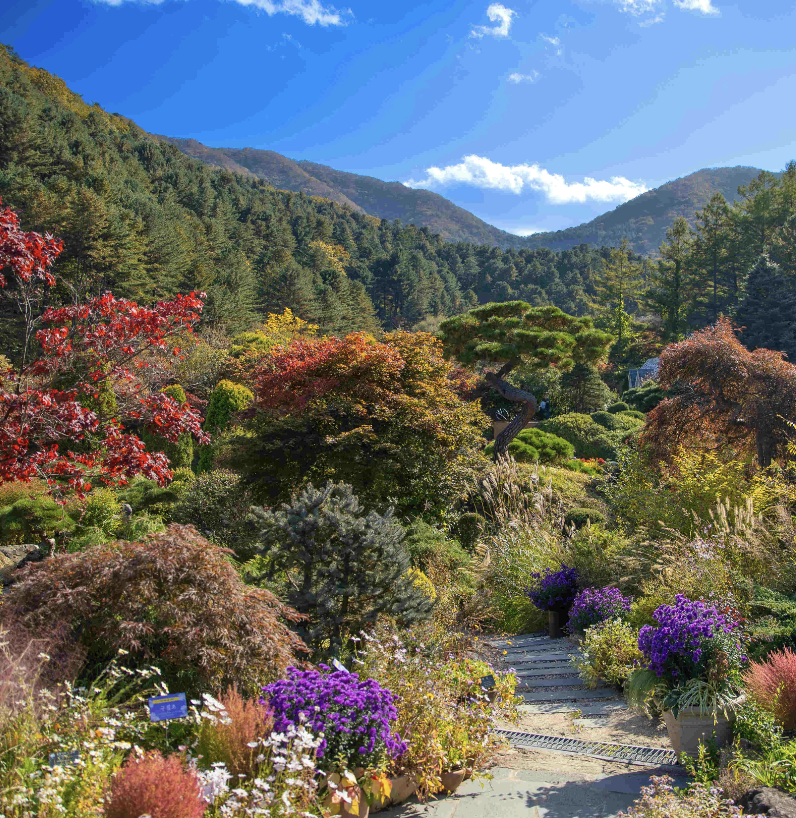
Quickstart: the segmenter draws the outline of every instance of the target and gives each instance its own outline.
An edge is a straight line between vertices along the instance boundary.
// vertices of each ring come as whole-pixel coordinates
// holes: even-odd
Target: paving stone
[[[578,676],[577,672],[570,664],[564,664],[553,667],[539,667],[535,666],[528,668],[517,669],[515,672],[516,678],[536,677],[549,676]]]
[[[570,713],[578,711],[584,715],[608,715],[612,712],[627,709],[627,704],[623,701],[617,699],[616,701],[608,701],[597,704],[578,704],[571,702],[559,702],[520,704],[517,709],[522,713],[533,714],[562,713]]]
[[[531,677],[527,683],[523,683],[521,679],[518,689],[526,690],[544,687],[584,687],[584,682],[578,675],[571,676],[562,676],[554,678],[543,678]]]
[[[577,701],[583,701],[591,699],[603,699],[616,698],[615,691],[607,689],[585,689],[583,690],[547,690],[525,691],[520,692],[519,695],[527,702]],[[578,707],[573,707],[569,709],[583,709]]]
[[[570,655],[574,655],[575,654],[563,653],[546,653],[532,658],[525,655],[521,655],[514,657],[506,656],[498,657],[504,662],[510,665],[513,663],[517,664],[541,661],[556,661],[569,660]]]

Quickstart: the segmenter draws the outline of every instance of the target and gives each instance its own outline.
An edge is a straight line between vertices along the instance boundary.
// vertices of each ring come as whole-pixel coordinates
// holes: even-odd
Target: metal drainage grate
[[[668,766],[678,766],[676,753],[672,750],[584,740],[505,730],[496,730],[497,734],[505,738],[514,746],[547,750],[571,754],[588,756],[604,760],[622,762],[641,765]]]

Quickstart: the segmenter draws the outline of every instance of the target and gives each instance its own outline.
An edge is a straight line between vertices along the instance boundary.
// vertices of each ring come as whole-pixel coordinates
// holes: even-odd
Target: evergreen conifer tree
[[[330,482],[322,489],[316,489],[310,484],[280,511],[253,509],[253,517],[260,530],[261,553],[269,577],[287,576],[286,599],[308,619],[297,626],[299,635],[315,651],[315,658],[339,652],[347,637],[374,623],[380,615],[389,615],[405,622],[418,621],[430,612],[431,600],[420,592],[413,582],[409,554],[403,543],[404,531],[389,509],[383,516],[372,511],[366,514],[350,485]]]
[[[610,391],[600,377],[595,367],[587,363],[576,363],[572,369],[562,375],[560,385],[561,391],[570,411],[589,414],[605,407],[610,396]]]
[[[740,340],[750,350],[762,348],[785,352],[791,362],[796,362],[796,325],[793,320],[796,313],[796,290],[792,282],[765,253],[759,257],[748,278],[745,297],[737,312],[736,322],[742,329]]]

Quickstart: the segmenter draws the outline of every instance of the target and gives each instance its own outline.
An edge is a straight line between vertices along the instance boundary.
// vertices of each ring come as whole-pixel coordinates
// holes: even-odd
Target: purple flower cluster
[[[639,634],[638,645],[648,661],[648,667],[661,677],[665,677],[671,685],[677,685],[692,678],[700,678],[708,672],[711,662],[721,652],[726,661],[728,654],[727,647],[733,655],[740,645],[734,645],[735,639],[727,640],[726,635],[731,634],[739,625],[718,612],[717,608],[700,601],[692,601],[679,594],[674,605],[663,605],[656,609],[653,615],[659,624],[659,627],[643,626]]]
[[[569,609],[578,591],[578,581],[579,577],[577,569],[568,567],[562,564],[560,570],[554,571],[548,568],[542,573],[533,573],[534,584],[528,589],[528,595],[535,606],[543,610],[554,611],[563,611]]]
[[[307,729],[316,734],[323,732],[324,738],[316,754],[331,763],[343,758],[352,768],[356,766],[370,767],[380,762],[386,754],[393,758],[403,755],[407,746],[397,733],[391,732],[390,723],[396,719],[395,696],[373,680],[360,681],[357,674],[341,671],[330,672],[326,665],[320,664],[323,673],[314,670],[304,671],[288,667],[288,678],[263,687],[264,697],[261,701],[273,711],[274,729],[282,733],[291,725],[304,724]]]
[[[623,618],[629,613],[632,599],[624,596],[617,588],[592,588],[583,589],[575,598],[569,616],[569,628],[574,633],[582,634],[585,630],[594,625],[610,619]]]

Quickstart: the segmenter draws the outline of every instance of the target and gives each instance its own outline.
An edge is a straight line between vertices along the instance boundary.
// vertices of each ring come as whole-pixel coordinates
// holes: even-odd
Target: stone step
[[[518,705],[518,709],[521,713],[534,714],[565,713],[579,712],[585,716],[596,716],[609,715],[613,712],[627,709],[626,703],[620,700],[601,702],[597,704],[583,704],[579,705],[569,702],[557,702]]]
[[[564,665],[551,668],[538,668],[534,667],[515,671],[515,675],[518,679],[522,679],[530,677],[552,677],[556,678],[567,677],[578,677],[578,672],[570,666]]]
[[[541,640],[549,639],[549,636],[545,632],[541,632],[534,634],[526,634],[503,638],[490,638],[484,641],[488,644],[494,646],[504,646],[507,644],[516,644],[522,642],[535,642]]]
[[[616,692],[609,689],[579,689],[565,690],[538,690],[518,691],[518,695],[526,702],[586,701],[593,699],[616,699]],[[574,706],[569,710],[583,709],[579,707]]]
[[[578,654],[556,653],[547,653],[534,657],[501,657],[502,661],[510,665],[515,664],[525,664],[541,662],[558,661],[569,661],[571,655],[576,655]]]
[[[517,689],[525,690],[529,690],[542,687],[584,687],[585,683],[578,675],[573,676],[561,676],[553,678],[530,678],[527,683],[520,683]]]

